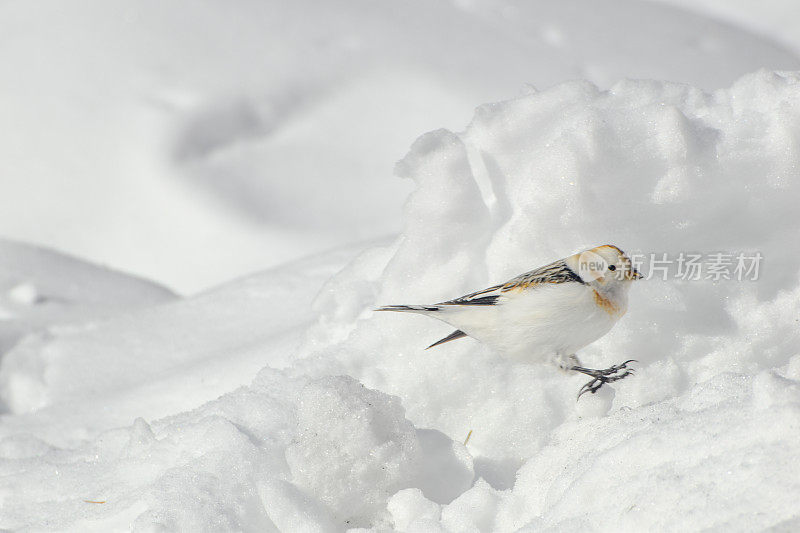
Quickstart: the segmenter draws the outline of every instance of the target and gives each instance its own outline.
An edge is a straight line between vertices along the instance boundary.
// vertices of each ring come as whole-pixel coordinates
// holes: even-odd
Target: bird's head
[[[575,254],[570,259],[570,266],[581,278],[584,282],[598,289],[607,291],[619,288],[626,288],[632,281],[643,278],[641,274],[636,270],[628,256],[620,249],[613,245],[604,245]]]

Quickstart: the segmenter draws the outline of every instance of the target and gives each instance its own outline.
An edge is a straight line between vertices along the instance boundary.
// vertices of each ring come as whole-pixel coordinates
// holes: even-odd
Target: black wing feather
[[[426,350],[444,343],[461,338],[467,336],[462,330],[457,330],[452,333],[427,347]]]
[[[497,305],[502,294],[511,290],[533,286],[545,283],[567,283],[576,282],[582,284],[586,283],[567,265],[566,261],[562,259],[518,276],[503,284],[493,286],[455,299],[440,303],[435,305]]]

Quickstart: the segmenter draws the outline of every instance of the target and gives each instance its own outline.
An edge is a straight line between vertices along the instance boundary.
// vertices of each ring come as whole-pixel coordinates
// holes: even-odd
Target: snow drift
[[[0,238],[0,354],[4,353],[25,335],[56,325],[73,324],[109,317],[124,312],[143,308],[173,300],[175,296],[168,290],[151,282],[90,264],[54,251]]]
[[[434,131],[419,138],[396,170],[417,186],[406,204],[403,233],[395,242],[370,247],[323,284],[310,311],[261,290],[252,309],[259,319],[231,334],[202,334],[205,349],[190,348],[171,360],[171,343],[159,341],[176,389],[184,374],[207,375],[220,369],[207,359],[243,363],[239,377],[251,376],[254,352],[265,366],[251,383],[196,408],[172,399],[173,412],[151,421],[104,417],[105,428],[88,423],[96,408],[91,395],[63,389],[71,368],[90,368],[98,356],[91,334],[22,344],[2,361],[0,383],[27,377],[39,383],[35,402],[4,387],[4,402],[17,408],[1,434],[0,526],[59,529],[214,530],[342,531],[351,528],[406,531],[679,530],[711,528],[749,530],[800,524],[800,466],[795,459],[800,451],[800,266],[795,244],[800,225],[796,204],[800,188],[800,74],[761,71],[741,78],[731,88],[708,93],[687,85],[649,81],[621,81],[605,91],[587,82],[574,82],[480,108],[464,132]],[[584,380],[545,366],[514,363],[465,338],[429,351],[422,349],[450,329],[425,317],[372,314],[375,304],[437,301],[477,289],[588,246],[612,241],[631,254],[761,252],[764,260],[758,281],[650,279],[633,286],[629,314],[609,335],[580,354],[586,363],[607,365],[629,357],[639,359],[639,373],[576,403],[574,395]],[[102,353],[125,373],[142,357],[135,344],[156,321],[190,329],[194,318],[165,305],[103,324]],[[237,282],[214,292],[214,301],[202,307],[206,320],[238,321],[243,292]],[[53,439],[54,416],[63,401],[73,413],[70,442]],[[258,328],[285,317],[284,305],[295,308],[279,329],[300,331],[293,341],[277,342]],[[127,402],[130,415],[136,400],[121,400],[109,386],[103,400]],[[28,422],[37,417],[51,417],[47,430]],[[276,273],[267,273],[256,281],[265,290]],[[191,309],[203,296],[182,303]]]

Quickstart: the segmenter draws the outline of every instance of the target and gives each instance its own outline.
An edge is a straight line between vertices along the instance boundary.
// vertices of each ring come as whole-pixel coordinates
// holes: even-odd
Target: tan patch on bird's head
[[[619,314],[620,308],[608,299],[603,296],[594,288],[593,293],[595,302],[599,307],[610,315],[615,316]]]
[[[597,247],[594,250],[609,249],[614,250],[620,254],[624,256],[624,252],[618,247],[614,245],[608,244]]]

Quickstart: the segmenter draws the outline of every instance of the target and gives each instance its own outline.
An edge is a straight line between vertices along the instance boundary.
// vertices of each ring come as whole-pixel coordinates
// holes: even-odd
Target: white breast
[[[451,310],[446,320],[469,335],[511,357],[534,361],[538,361],[570,355],[606,334],[626,311],[627,301],[626,294],[615,295],[610,299],[601,297],[589,286],[577,283],[545,284],[534,287],[505,293],[498,304],[493,306],[466,306],[461,310]]]

